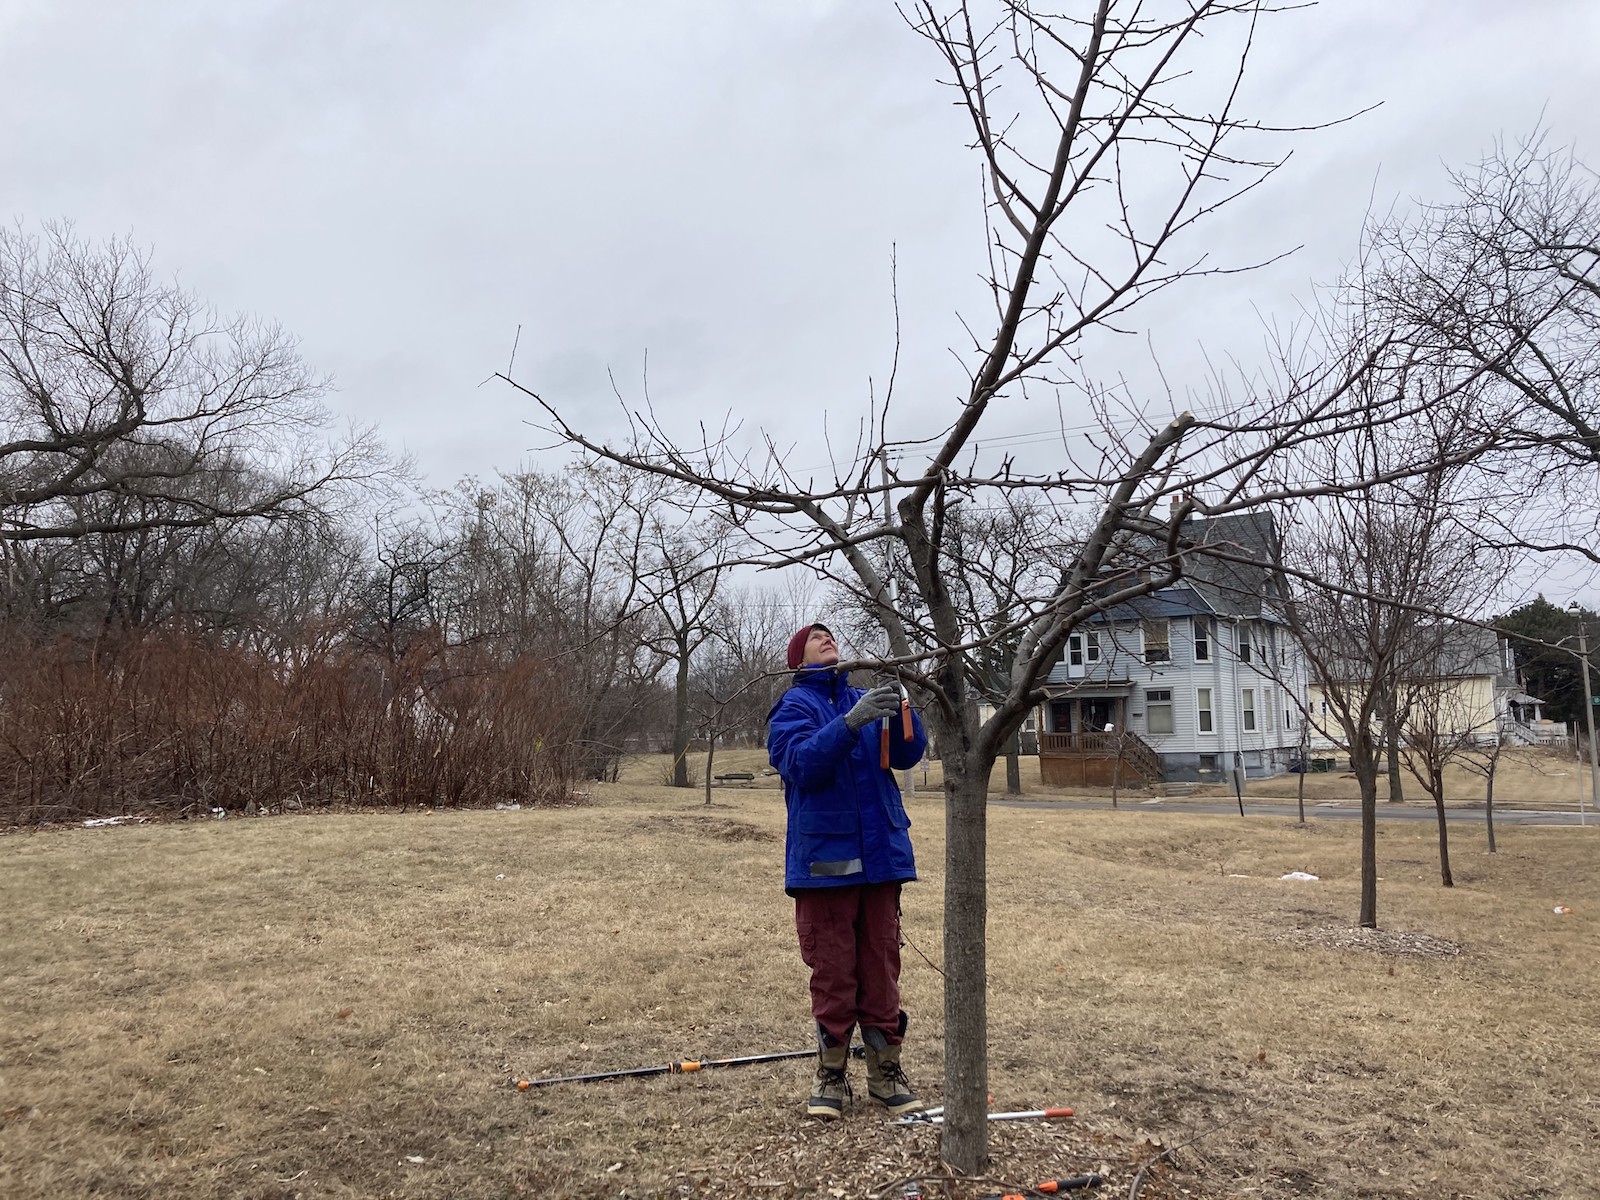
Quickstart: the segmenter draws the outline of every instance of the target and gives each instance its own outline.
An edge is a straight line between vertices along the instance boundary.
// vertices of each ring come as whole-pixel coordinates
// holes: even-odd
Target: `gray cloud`
[[[933,56],[885,4],[580,0],[438,3],[169,2],[13,4],[0,10],[0,69],[18,103],[0,135],[0,212],[30,219],[70,217],[88,234],[128,233],[155,247],[157,262],[220,305],[273,317],[301,336],[309,359],[338,378],[335,406],[411,448],[435,483],[516,464],[538,440],[520,397],[482,379],[505,366],[519,324],[518,376],[605,431],[618,429],[608,370],[637,402],[648,350],[651,397],[675,421],[735,413],[822,457],[814,432],[827,411],[836,431],[853,427],[873,377],[880,389],[893,351],[889,259],[896,248],[903,333],[901,392],[906,432],[933,432],[961,390],[959,311],[986,325],[977,167]],[[1262,274],[1171,295],[1149,309],[1156,345],[1180,387],[1201,377],[1200,347],[1251,356],[1261,340],[1257,312],[1284,313],[1352,253],[1365,206],[1439,194],[1445,170],[1544,120],[1554,139],[1594,150],[1589,57],[1600,40],[1600,7],[1574,0],[1508,5],[1482,0],[1343,0],[1268,23],[1248,89],[1248,104],[1270,120],[1312,122],[1381,101],[1384,107],[1348,125],[1299,138],[1282,176],[1204,233],[1204,249],[1233,262],[1304,244],[1304,252]],[[1097,368],[1153,390],[1141,343],[1099,342]],[[996,413],[996,432],[1036,429],[1051,414],[1017,400]]]

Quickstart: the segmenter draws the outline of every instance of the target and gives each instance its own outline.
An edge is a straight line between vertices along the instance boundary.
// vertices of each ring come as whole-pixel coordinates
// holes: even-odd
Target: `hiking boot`
[[[866,1058],[869,1094],[873,1100],[885,1106],[891,1114],[900,1115],[921,1110],[924,1106],[923,1102],[914,1092],[901,1066],[901,1045],[889,1045],[884,1033],[879,1029],[863,1027],[862,1032]],[[901,1035],[906,1027],[906,1016],[901,1013]]]
[[[807,1103],[807,1115],[830,1120],[842,1117],[846,1100],[853,1100],[853,1093],[847,1078],[847,1068],[850,1051],[849,1044],[829,1045],[827,1036],[819,1034],[818,1064],[812,1091]]]

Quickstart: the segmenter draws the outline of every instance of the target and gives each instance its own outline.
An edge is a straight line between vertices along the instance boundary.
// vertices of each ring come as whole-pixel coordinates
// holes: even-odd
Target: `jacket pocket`
[[[826,877],[858,873],[861,869],[861,842],[859,820],[853,811],[803,813],[797,818],[796,829],[800,845],[800,861],[813,877]]]
[[[885,797],[885,806],[889,827],[894,830],[905,830],[910,828],[911,822],[900,797],[896,794],[891,794]]]

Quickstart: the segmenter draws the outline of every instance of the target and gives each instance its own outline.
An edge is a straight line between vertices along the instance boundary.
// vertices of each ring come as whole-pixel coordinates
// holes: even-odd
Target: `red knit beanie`
[[[789,669],[795,670],[800,668],[804,660],[805,647],[809,636],[813,629],[821,629],[831,635],[831,629],[820,623],[814,623],[800,628],[789,641],[787,651],[787,664]]]

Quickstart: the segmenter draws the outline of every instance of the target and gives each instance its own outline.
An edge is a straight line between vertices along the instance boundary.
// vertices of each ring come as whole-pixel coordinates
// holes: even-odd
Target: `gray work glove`
[[[872,721],[897,714],[900,710],[901,700],[899,689],[893,685],[881,685],[863,694],[845,716],[845,721],[850,730],[859,730]]]

